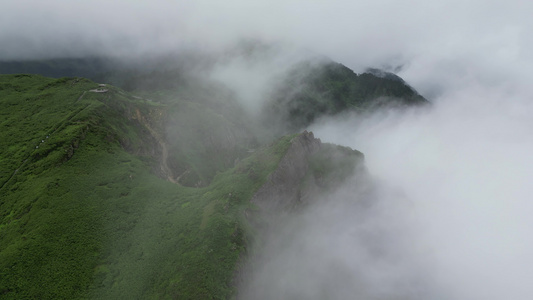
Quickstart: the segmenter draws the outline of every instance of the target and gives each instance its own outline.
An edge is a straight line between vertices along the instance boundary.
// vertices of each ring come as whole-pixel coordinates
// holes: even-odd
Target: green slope
[[[0,298],[4,299],[151,299],[226,299],[235,294],[233,279],[246,259],[251,241],[257,239],[256,231],[245,217],[262,215],[250,201],[255,192],[265,183],[289,148],[295,135],[282,137],[272,142],[260,135],[257,126],[244,112],[231,91],[217,83],[183,76],[171,70],[136,74],[114,74],[129,85],[130,93],[113,86],[102,86],[83,78],[48,78],[36,75],[0,75]],[[364,91],[364,101],[397,90],[405,96],[404,86],[378,84],[358,91],[362,76],[338,66],[304,79],[304,96],[276,104],[282,109],[288,102],[293,109],[282,110],[279,116],[295,118],[280,120],[294,130],[308,123],[298,123],[301,116],[331,114],[359,105],[354,93]],[[353,165],[361,164],[362,156],[359,152],[331,145],[325,145],[308,159],[309,170],[298,184],[303,194],[326,192],[355,171]],[[338,99],[327,96],[330,91],[343,91],[350,90],[339,107]]]
[[[193,188],[167,182],[160,168],[161,129],[168,106],[136,98],[114,87],[106,93],[88,92],[99,85],[87,80],[69,78],[51,79],[33,75],[0,76],[0,109],[2,113],[0,157],[2,162],[2,185],[0,192],[0,296],[6,299],[36,298],[47,299],[93,298],[97,299],[138,298],[225,299],[234,292],[231,281],[237,262],[243,253],[247,235],[246,223],[242,221],[242,212],[249,207],[248,200],[273,169],[288,147],[291,136],[256,150],[250,157],[215,175],[206,187]]]
[[[272,93],[271,100],[265,107],[265,123],[282,123],[291,131],[304,128],[320,117],[335,115],[346,111],[363,112],[386,106],[414,106],[427,104],[428,101],[396,75],[371,68],[367,73],[357,74],[350,69],[341,64],[330,61],[305,61],[292,67],[287,76],[282,79]]]

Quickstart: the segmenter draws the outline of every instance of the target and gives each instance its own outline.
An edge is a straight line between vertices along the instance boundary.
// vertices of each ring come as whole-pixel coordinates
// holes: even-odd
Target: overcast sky
[[[381,0],[271,1],[99,1],[47,1],[3,0],[0,12],[0,59],[20,59],[97,54],[130,55],[188,49],[221,49],[242,38],[252,38],[293,44],[318,54],[323,54],[357,71],[369,66],[397,69],[399,75],[435,104],[430,113],[401,115],[385,113],[368,117],[361,126],[360,120],[326,121],[314,127],[315,134],[324,140],[351,146],[365,152],[369,170],[377,180],[400,189],[412,203],[416,222],[426,224],[409,237],[428,249],[427,260],[434,260],[428,271],[440,287],[458,299],[533,299],[533,288],[529,279],[533,277],[532,204],[533,154],[533,22],[531,17],[533,2],[525,0],[495,1],[486,0],[410,1]],[[225,70],[220,77],[228,77],[231,72]],[[345,259],[348,265],[356,260]]]
[[[254,1],[235,0],[221,1],[171,1],[167,0],[145,1],[69,1],[3,0],[0,15],[0,58],[5,59],[64,56],[79,56],[89,54],[110,54],[119,55],[163,51],[190,47],[219,48],[227,45],[242,37],[250,37],[273,41],[289,42],[330,57],[356,70],[369,66],[390,67],[404,66],[400,74],[423,93],[433,96],[450,85],[470,84],[472,80],[488,86],[524,84],[530,80],[516,80],[520,76],[529,76],[532,65],[533,36],[529,33],[532,26],[529,12],[533,11],[533,2],[525,0],[497,1],[483,0],[411,1],[377,0],[348,1],[344,0],[314,1],[292,1],[288,0]]]

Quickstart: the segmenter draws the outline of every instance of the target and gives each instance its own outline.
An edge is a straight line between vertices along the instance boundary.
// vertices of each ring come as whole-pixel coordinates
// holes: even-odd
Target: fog
[[[533,155],[533,70],[532,1],[412,1],[408,3],[389,0],[371,1],[210,1],[90,1],[1,1],[0,26],[0,60],[106,55],[118,57],[139,57],[185,51],[224,51],[245,37],[288,46],[282,52],[265,57],[238,56],[219,61],[208,75],[234,89],[250,112],[257,112],[276,77],[301,55],[324,55],[359,72],[369,66],[394,71],[434,104],[428,109],[405,111],[387,110],[368,115],[348,115],[341,118],[320,120],[309,128],[322,140],[352,147],[365,153],[367,169],[375,184],[371,206],[360,206],[368,196],[350,184],[328,197],[328,205],[315,204],[278,229],[279,236],[267,240],[268,259],[259,263],[254,278],[243,289],[248,297],[318,299],[533,299],[533,240],[532,236]]]
[[[365,115],[351,115],[321,120],[309,128],[324,141],[350,146],[364,152],[372,186],[361,185],[357,178],[352,178],[341,188],[277,225],[254,264],[255,272],[242,289],[248,299],[531,299],[533,291],[528,279],[533,275],[532,201],[533,187],[529,181],[533,176],[533,118],[533,107],[528,98],[503,94],[497,90],[478,86],[457,91],[438,99],[431,107],[406,111],[387,110]]]
[[[407,113],[383,112],[355,122],[353,118],[343,121],[327,121],[315,127],[315,133],[329,141],[349,145],[366,153],[367,165],[372,175],[384,185],[400,190],[408,200],[410,213],[400,217],[416,224],[406,238],[414,239],[426,250],[415,257],[428,263],[424,269],[435,284],[452,295],[452,299],[528,299],[533,296],[533,290],[527,281],[532,276],[533,258],[533,240],[531,236],[532,221],[530,215],[533,208],[530,199],[533,189],[529,182],[533,175],[532,140],[533,121],[529,117],[533,111],[528,99],[517,98],[492,92],[475,90],[456,93],[449,99],[439,99],[429,111]],[[394,227],[392,218],[385,223]],[[395,202],[385,197],[380,201]]]
[[[219,58],[207,75],[210,79],[220,82],[231,89],[237,94],[237,98],[248,112],[255,117],[259,117],[264,104],[272,97],[272,92],[293,66],[298,63],[304,61],[320,61],[324,58],[310,51],[285,43],[271,43],[267,44],[257,39],[246,39],[238,42],[236,47],[230,48],[226,51],[225,55],[214,55]]]
[[[418,225],[414,217],[412,205],[405,197],[401,191],[389,188],[381,184],[366,183],[365,174],[359,174],[346,182],[344,186],[319,198],[310,206],[281,218],[268,231],[260,248],[249,264],[251,270],[240,288],[241,299],[445,299],[450,299],[449,290],[438,291],[439,287],[435,285],[432,272],[427,272],[432,260],[424,253],[428,250],[413,233]]]

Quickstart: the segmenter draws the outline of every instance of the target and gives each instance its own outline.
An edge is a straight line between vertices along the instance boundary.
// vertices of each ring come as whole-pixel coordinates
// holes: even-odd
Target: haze
[[[533,2],[527,1],[368,1],[161,1],[1,1],[0,22],[0,60],[15,60],[102,55],[121,57],[142,57],[188,50],[221,51],[246,37],[273,43],[280,43],[333,59],[359,72],[370,66],[394,71],[434,104],[429,110],[407,112],[386,111],[371,115],[322,120],[310,128],[323,140],[350,146],[365,153],[369,172],[382,189],[376,206],[361,220],[341,211],[358,195],[342,189],[332,196],[341,204],[327,209],[313,206],[298,219],[309,227],[288,224],[282,236],[300,237],[275,254],[272,263],[264,265],[257,278],[267,280],[290,271],[294,284],[289,284],[288,291],[295,297],[318,300],[324,292],[332,299],[346,299],[354,296],[411,299],[533,299],[533,287],[529,282],[533,275],[532,205],[533,185],[533,87],[533,38],[531,34]],[[219,66],[210,76],[228,84],[255,110],[276,73],[271,64],[259,62],[249,66],[238,60]],[[362,254],[360,228],[383,234],[385,257],[395,255],[393,260],[375,260]],[[343,266],[344,277],[335,284],[325,284],[324,290],[313,291],[313,283],[340,273],[326,271],[333,266]],[[303,242],[304,247],[316,246],[300,257],[289,271],[283,262],[297,254]],[[285,60],[275,59],[281,69]],[[269,286],[280,287],[276,281]]]

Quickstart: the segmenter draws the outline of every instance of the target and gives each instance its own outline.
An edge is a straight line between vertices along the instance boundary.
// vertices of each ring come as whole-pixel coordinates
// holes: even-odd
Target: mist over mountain
[[[100,58],[4,62],[11,71],[32,71],[47,75],[87,75],[105,84],[78,77],[52,78],[34,74],[1,75],[2,113],[6,120],[2,124],[2,233],[2,294],[9,298],[28,297],[115,298],[121,295],[135,298],[156,297],[212,298],[253,297],[246,286],[260,258],[253,254],[263,252],[263,246],[277,229],[273,224],[290,220],[304,208],[313,206],[318,196],[335,190],[350,177],[364,172],[363,154],[350,148],[323,143],[304,129],[315,120],[308,117],[304,123],[298,116],[278,118],[281,112],[312,114],[316,118],[370,109],[371,105],[356,107],[353,103],[377,103],[384,108],[402,100],[406,109],[412,105],[412,96],[425,103],[424,99],[404,83],[366,74],[366,82],[357,82],[359,76],[344,66],[322,58],[293,56],[274,48],[247,42],[217,56],[191,56],[205,59],[187,60],[188,55],[163,57],[150,61],[124,61]],[[259,81],[243,89],[238,79],[244,75]],[[278,84],[280,80],[298,80],[291,88]],[[273,91],[253,98],[246,97],[254,92],[259,93],[268,88]],[[301,63],[314,65],[313,72],[301,67]],[[337,92],[347,88],[352,93],[344,97]],[[260,72],[269,68],[277,73],[265,75]],[[331,102],[336,110],[323,110]],[[43,284],[50,288],[38,289],[31,288]],[[232,74],[231,80],[220,74]],[[397,84],[405,87],[398,93]]]
[[[533,64],[529,1],[464,1],[400,3],[396,1],[272,1],[116,2],[6,1],[0,13],[0,175],[0,298],[66,298],[291,299],[530,299],[533,244],[531,238],[532,116],[531,68]]]

